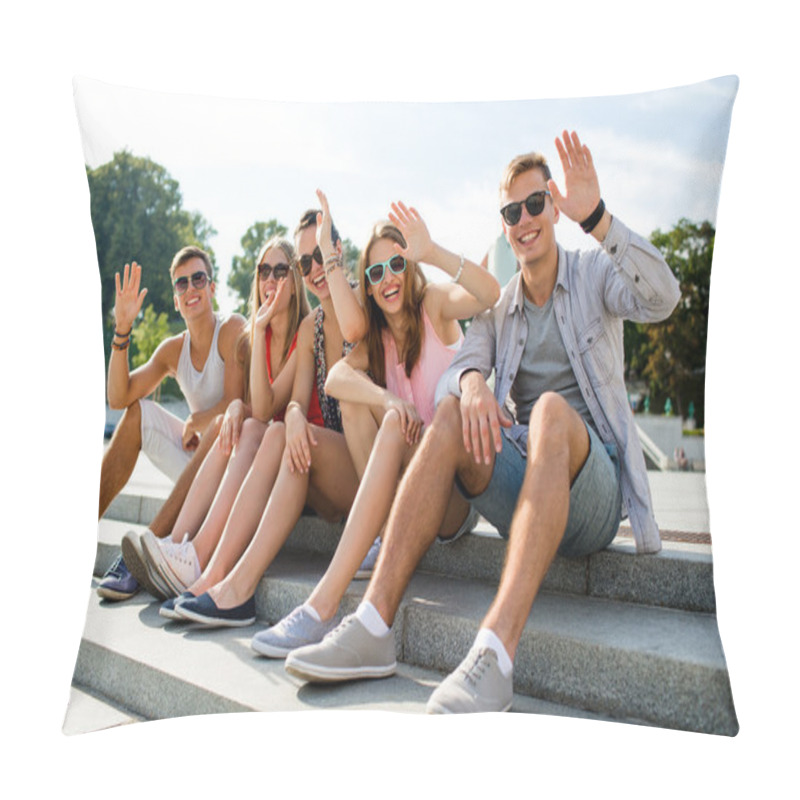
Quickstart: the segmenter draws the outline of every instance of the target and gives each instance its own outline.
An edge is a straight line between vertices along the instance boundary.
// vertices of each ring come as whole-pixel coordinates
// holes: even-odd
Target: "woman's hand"
[[[406,206],[401,202],[396,202],[391,205],[392,210],[389,215],[389,220],[402,232],[408,246],[404,249],[395,243],[394,247],[397,252],[412,261],[430,263],[430,256],[433,244],[430,234],[425,223],[415,208]]]
[[[125,264],[122,281],[120,279],[120,273],[115,273],[116,291],[116,297],[114,309],[115,324],[117,331],[123,334],[131,330],[134,322],[140,311],[147,292],[146,288],[140,290],[141,276],[141,266],[133,261],[131,265]]]
[[[416,444],[419,440],[423,425],[423,422],[416,408],[413,404],[393,396],[385,403],[386,413],[396,413],[400,419],[401,429],[406,441],[409,446]]]
[[[263,333],[273,318],[280,301],[290,290],[288,277],[279,281],[276,288],[268,302],[262,302],[256,314],[254,322],[255,328],[259,332]]]
[[[317,213],[316,235],[316,239],[324,258],[326,258],[335,252],[335,247],[332,238],[332,220],[326,195],[322,191],[318,189],[316,193],[320,203],[321,213]]]
[[[246,415],[244,402],[238,398],[231,402],[225,412],[218,437],[218,444],[224,454],[229,455],[238,443],[241,431]]]
[[[310,470],[312,448],[317,445],[312,428],[298,405],[290,403],[288,407],[284,420],[286,428],[286,438],[285,453],[289,463],[290,471],[305,474]]]
[[[194,414],[190,414],[185,421],[182,436],[182,443],[183,449],[189,452],[196,450],[199,444],[202,431],[197,424]]]

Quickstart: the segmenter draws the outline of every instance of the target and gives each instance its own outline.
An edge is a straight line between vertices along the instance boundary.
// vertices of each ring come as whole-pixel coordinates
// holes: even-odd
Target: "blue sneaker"
[[[172,597],[164,601],[159,608],[159,615],[167,619],[174,620],[186,620],[175,610],[175,606],[187,599],[196,597],[190,592],[186,591],[176,597]]]
[[[139,584],[127,568],[120,553],[106,572],[97,588],[98,595],[104,599],[114,601],[126,600],[134,596],[139,590]]]
[[[244,603],[231,609],[220,609],[207,592],[197,597],[189,597],[174,605],[174,611],[182,618],[211,627],[245,627],[254,623],[256,619],[255,598],[252,597]]]

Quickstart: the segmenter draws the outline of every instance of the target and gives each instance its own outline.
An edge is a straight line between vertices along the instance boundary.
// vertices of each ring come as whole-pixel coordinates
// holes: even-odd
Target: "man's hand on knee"
[[[461,381],[461,408],[463,441],[466,451],[473,454],[476,463],[490,464],[493,452],[498,454],[502,449],[501,427],[511,427],[512,422],[500,406],[481,374],[475,370],[463,375]]]

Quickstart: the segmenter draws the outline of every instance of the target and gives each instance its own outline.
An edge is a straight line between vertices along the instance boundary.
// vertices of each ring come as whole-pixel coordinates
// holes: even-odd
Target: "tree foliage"
[[[715,228],[707,221],[698,224],[682,218],[672,230],[665,232],[657,230],[650,237],[651,241],[661,252],[680,284],[681,298],[676,308],[667,320],[660,323],[643,325],[626,323],[625,342],[629,370],[648,381],[651,395],[658,406],[669,398],[675,411],[682,416],[688,416],[689,403],[693,403],[698,424],[703,425],[705,369],[711,268],[715,234]]]
[[[101,296],[106,352],[108,357],[113,325],[112,311],[115,299],[115,273],[121,271],[126,263],[137,261],[143,268],[143,285],[148,289],[147,300],[152,306],[155,314],[175,314],[169,268],[173,255],[185,245],[198,245],[214,256],[208,242],[217,233],[200,213],[184,210],[178,182],[160,165],[147,158],[137,157],[125,150],[114,154],[111,161],[87,172],[91,198],[91,215],[95,237],[101,281]]]

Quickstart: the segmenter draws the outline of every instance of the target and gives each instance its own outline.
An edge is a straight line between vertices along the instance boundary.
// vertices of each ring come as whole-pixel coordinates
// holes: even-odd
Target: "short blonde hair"
[[[510,162],[504,171],[500,185],[500,193],[508,192],[514,181],[522,174],[533,169],[539,169],[546,182],[551,179],[551,172],[545,158],[542,154],[535,152],[531,152],[516,157]]]

